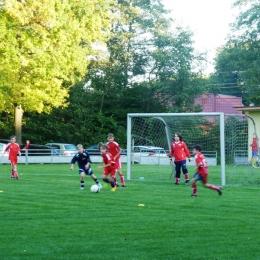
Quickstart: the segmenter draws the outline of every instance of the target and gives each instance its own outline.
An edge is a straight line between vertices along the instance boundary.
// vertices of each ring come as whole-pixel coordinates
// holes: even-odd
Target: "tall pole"
[[[22,142],[22,109],[21,105],[19,105],[15,107],[15,130],[16,140],[18,144],[21,144]]]

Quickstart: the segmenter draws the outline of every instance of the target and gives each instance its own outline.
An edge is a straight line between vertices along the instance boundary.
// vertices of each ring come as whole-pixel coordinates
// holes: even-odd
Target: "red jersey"
[[[197,167],[199,163],[200,164],[202,163],[201,167],[198,167],[197,172],[197,173],[201,175],[206,174],[208,174],[208,168],[206,159],[204,155],[200,152],[197,155],[196,153],[195,160]]]
[[[113,157],[109,152],[107,152],[104,154],[102,153],[103,162],[105,165],[110,164],[111,166],[107,168],[113,169],[116,169],[117,167],[117,166]]]
[[[190,158],[190,153],[186,145],[183,141],[178,141],[180,142],[172,142],[171,146],[171,150],[169,156],[169,157],[173,157],[174,155],[174,161],[176,162],[186,160],[186,157]]]
[[[4,150],[9,152],[9,159],[13,158],[11,159],[13,159],[17,158],[17,154],[20,150],[20,148],[18,144],[16,143],[9,143],[6,148],[6,149]]]
[[[249,145],[252,147],[252,151],[254,152],[258,152],[258,138],[253,138],[252,144]]]
[[[106,144],[108,148],[110,154],[114,157],[116,156],[121,149],[118,143],[114,141],[110,142],[107,142]],[[120,158],[120,154],[119,156],[116,158]]]

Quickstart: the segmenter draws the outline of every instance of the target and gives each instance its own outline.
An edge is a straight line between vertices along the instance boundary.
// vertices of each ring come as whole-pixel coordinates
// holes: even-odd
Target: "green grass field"
[[[225,187],[223,196],[219,197],[216,191],[205,189],[199,184],[197,198],[190,197],[191,191],[190,186],[181,185],[175,187],[167,172],[167,178],[132,180],[127,182],[127,188],[118,188],[116,192],[111,192],[109,188],[103,188],[100,193],[94,194],[89,191],[89,187],[94,183],[91,178],[87,177],[85,183],[86,187],[83,191],[79,189],[79,179],[77,167],[73,172],[69,171],[69,165],[37,165],[18,165],[20,180],[10,180],[10,165],[0,165],[0,201],[0,260],[19,259],[121,259],[125,260],[146,259],[208,259],[216,260],[227,259],[260,259],[260,237],[259,218],[260,214],[259,199],[259,186],[255,185],[236,187]],[[144,166],[136,165],[132,170],[145,176],[151,171],[151,166]],[[211,179],[216,181],[219,177],[219,167],[211,167]],[[99,177],[102,172],[95,171]],[[143,207],[137,206],[144,203]]]

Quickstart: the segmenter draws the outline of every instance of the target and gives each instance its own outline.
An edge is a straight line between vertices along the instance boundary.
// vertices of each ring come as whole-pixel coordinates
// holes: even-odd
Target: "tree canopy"
[[[67,0],[59,1],[55,0],[35,1],[29,0],[23,1],[9,0],[0,2],[0,100],[0,111],[12,111],[14,105],[21,104],[25,111],[50,112],[52,108],[66,105],[65,100],[68,96],[69,87],[79,81],[86,72],[86,68],[90,61],[88,56],[93,54],[94,50],[92,44],[103,41],[107,36],[111,17],[110,10],[110,2],[107,0],[83,0],[79,1],[73,0],[69,1]]]

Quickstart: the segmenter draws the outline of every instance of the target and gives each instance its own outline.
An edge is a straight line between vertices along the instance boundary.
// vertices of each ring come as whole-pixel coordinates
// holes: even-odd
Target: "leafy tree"
[[[235,6],[240,7],[243,11],[238,15],[237,19],[232,28],[234,33],[229,38],[227,42],[219,51],[216,61],[216,70],[215,77],[219,82],[227,85],[231,83],[236,83],[240,89],[240,93],[238,92],[243,98],[245,104],[249,105],[250,103],[254,103],[256,105],[260,105],[260,84],[259,80],[260,70],[260,42],[259,38],[260,32],[260,18],[259,14],[260,8],[260,4],[258,0],[240,0],[235,2]]]
[[[83,76],[86,71],[86,67],[89,62],[88,56],[94,52],[92,44],[98,41],[103,41],[106,36],[106,31],[109,26],[110,17],[109,10],[110,6],[109,1],[105,0],[57,1],[58,0],[35,1],[30,0],[24,1],[9,0],[0,2],[0,91],[0,111],[11,111],[16,104],[22,105],[24,110],[28,111],[49,112],[55,107],[66,106],[65,99],[68,95],[69,87],[71,86]]]

